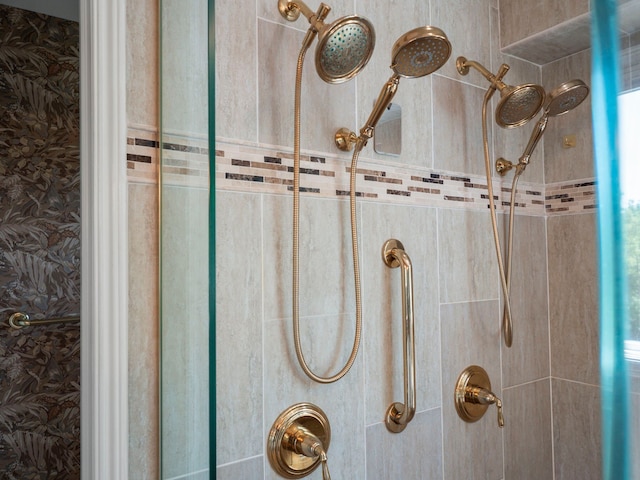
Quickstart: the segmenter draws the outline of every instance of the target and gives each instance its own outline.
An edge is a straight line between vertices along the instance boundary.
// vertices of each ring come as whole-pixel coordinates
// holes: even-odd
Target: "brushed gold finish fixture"
[[[440,68],[449,59],[451,52],[451,45],[445,33],[440,28],[429,26],[422,26],[414,29],[404,34],[394,43],[390,68],[395,72],[383,87],[368,119],[360,131],[360,136],[344,128],[340,129],[336,135],[336,146],[343,151],[350,151],[354,144],[359,144],[358,152],[364,147],[369,139],[373,137],[375,127],[380,118],[391,102],[396,93],[401,77],[408,78],[418,78],[432,73]]]
[[[28,314],[20,312],[16,312],[11,315],[8,321],[10,326],[15,329],[20,329],[29,326],[33,326],[56,323],[79,322],[81,317],[77,316],[72,316],[59,318],[37,319],[32,320]]]
[[[504,426],[504,419],[502,409],[502,402],[491,390],[491,385],[488,374],[483,368],[476,365],[473,365],[466,368],[460,375],[457,380],[454,394],[454,401],[456,410],[461,419],[470,423],[478,421],[485,413],[490,405],[495,404],[497,408],[497,419],[499,428]]]
[[[272,426],[267,439],[267,452],[270,464],[276,473],[285,478],[294,479],[303,477],[308,475],[321,465],[323,470],[323,480],[331,480],[327,464],[327,453],[331,438],[331,430],[327,416],[321,408],[311,403],[298,403],[288,408],[280,414]]]
[[[401,279],[402,305],[404,383],[404,403],[396,402],[392,403],[387,410],[385,418],[385,423],[388,430],[393,433],[401,433],[414,416],[416,407],[415,351],[412,265],[409,257],[405,252],[403,244],[399,240],[391,239],[384,243],[382,251],[382,257],[385,264],[390,268],[401,268],[402,272]]]
[[[301,13],[308,19],[310,26],[302,45],[310,46],[315,36],[318,35],[318,44],[316,50],[315,61],[316,69],[319,75],[325,82],[333,84],[345,82],[357,75],[366,65],[371,57],[375,44],[375,32],[372,24],[366,18],[355,15],[342,17],[328,25],[323,22],[331,9],[328,5],[321,3],[317,11],[313,12],[302,0],[278,0],[278,9],[283,18],[289,21],[296,21]]]
[[[502,79],[509,69],[508,64],[502,64],[497,75],[494,75],[482,65],[476,61],[468,60],[461,55],[456,61],[457,70],[462,75],[467,75],[471,66],[478,71],[491,83],[492,87],[500,91],[501,97],[495,112],[495,120],[498,125],[504,128],[514,128],[525,124],[537,115],[542,107],[545,99],[545,92],[542,86],[535,84],[527,84],[511,86],[505,84]]]
[[[341,18],[329,25],[323,23],[331,8],[322,2],[315,14],[302,0],[278,0],[278,11],[287,21],[296,21],[301,12],[308,19],[310,26],[304,39],[297,59],[294,99],[294,140],[293,197],[292,310],[294,345],[298,361],[305,374],[311,379],[319,383],[333,383],[347,374],[354,362],[359,349],[361,332],[361,301],[357,243],[354,221],[354,209],[352,205],[352,242],[356,304],[356,322],[353,346],[347,362],[337,373],[327,376],[318,375],[310,369],[303,355],[300,338],[299,305],[299,226],[300,204],[300,140],[302,73],[306,54],[317,34],[319,39],[315,59],[317,73],[324,81],[333,84],[345,82],[359,73],[369,61],[375,45],[375,35],[373,27],[367,19],[353,15]]]
[[[541,117],[534,128],[522,156],[516,164],[503,158],[498,158],[495,164],[496,172],[503,177],[510,170],[516,168],[511,189],[507,247],[506,280],[507,291],[504,296],[510,296],[511,278],[513,251],[513,237],[517,186],[519,178],[529,164],[530,158],[539,141],[545,132],[549,118],[566,114],[579,105],[586,99],[589,93],[589,87],[581,80],[577,79],[563,83],[546,96],[545,106]],[[507,346],[510,346],[512,339],[512,331],[511,316],[505,311],[503,317],[503,333],[506,340],[508,340]]]

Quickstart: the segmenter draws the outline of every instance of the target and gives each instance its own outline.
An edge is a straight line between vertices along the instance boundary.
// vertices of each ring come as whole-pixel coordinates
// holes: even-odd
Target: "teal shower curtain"
[[[600,341],[603,480],[625,480],[630,479],[629,384],[624,348],[627,324],[626,279],[624,263],[624,247],[619,176],[620,165],[617,141],[618,129],[618,112],[617,99],[620,85],[619,38],[617,16],[617,2],[613,0],[593,0],[591,5],[592,19],[592,107],[598,212],[600,285]]]

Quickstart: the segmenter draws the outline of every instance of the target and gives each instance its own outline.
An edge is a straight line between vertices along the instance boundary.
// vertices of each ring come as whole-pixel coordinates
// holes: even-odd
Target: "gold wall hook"
[[[343,127],[336,131],[334,139],[336,146],[342,151],[351,151],[358,139],[357,135],[352,131],[345,127]]]
[[[274,423],[270,431],[267,442],[267,451],[270,464],[276,473],[285,478],[294,479],[306,476],[312,472],[321,464],[323,465],[323,477],[327,479],[328,470],[326,466],[326,453],[329,447],[331,434],[330,426],[327,416],[318,406],[310,403],[299,403],[290,407],[281,413]]]
[[[490,404],[495,404],[497,408],[498,427],[504,427],[504,421],[501,400],[491,390],[491,384],[487,373],[483,368],[476,365],[473,365],[466,368],[459,376],[456,385],[454,395],[454,401],[457,413],[463,420],[470,423],[478,421],[485,414]]]

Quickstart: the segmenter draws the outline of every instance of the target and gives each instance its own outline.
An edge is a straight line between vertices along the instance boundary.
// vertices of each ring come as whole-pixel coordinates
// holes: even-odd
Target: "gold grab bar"
[[[31,320],[28,314],[20,312],[16,312],[10,316],[9,321],[10,326],[16,329],[20,329],[27,326],[32,326],[56,323],[75,322],[80,321],[80,316],[73,316],[61,318],[57,318],[41,319]]]
[[[402,301],[403,329],[404,397],[404,403],[396,402],[392,403],[387,410],[385,422],[388,430],[394,433],[401,433],[414,416],[416,408],[415,351],[414,328],[413,290],[412,267],[410,259],[404,250],[403,244],[399,240],[391,239],[385,242],[382,252],[383,260],[388,267],[393,268],[401,267],[402,273],[401,279]]]

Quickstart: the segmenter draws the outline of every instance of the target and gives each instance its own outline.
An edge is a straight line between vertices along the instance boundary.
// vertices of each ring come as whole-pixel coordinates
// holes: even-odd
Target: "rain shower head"
[[[508,65],[503,64],[498,75],[494,75],[478,62],[468,60],[461,56],[456,61],[457,70],[462,75],[467,75],[470,67],[476,68],[490,83],[492,87],[499,90],[501,94],[501,98],[496,109],[495,116],[496,123],[503,128],[514,128],[525,124],[535,117],[542,107],[545,99],[545,92],[542,86],[535,84],[525,84],[514,86],[503,84],[502,79],[509,69]]]
[[[335,84],[346,82],[357,75],[368,62],[373,52],[375,44],[375,34],[373,26],[366,18],[355,15],[342,17],[328,25],[323,22],[331,8],[322,2],[316,13],[311,10],[300,0],[291,1],[287,0],[278,0],[278,8],[282,16],[289,21],[296,21],[301,12],[305,15],[311,25],[304,42],[310,44],[316,34],[318,35],[318,43],[315,54],[315,63],[317,72],[321,79],[328,83]]]
[[[582,80],[576,79],[561,84],[549,94],[545,107],[545,115],[552,116],[559,116],[564,114],[575,108],[585,100],[589,93],[589,88]]]

